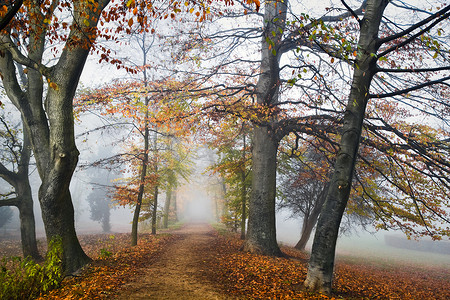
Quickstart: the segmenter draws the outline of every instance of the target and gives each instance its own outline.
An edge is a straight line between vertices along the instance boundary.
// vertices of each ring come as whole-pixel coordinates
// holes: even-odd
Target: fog
[[[409,241],[399,232],[385,232],[371,233],[359,230],[348,236],[344,235],[340,236],[337,246],[337,260],[353,258],[369,263],[397,263],[422,266],[438,266],[450,269],[450,245],[448,241],[435,242],[444,252],[440,254],[431,252],[418,251],[427,239],[423,241]],[[182,186],[178,189],[177,198],[178,217],[183,222],[215,222],[215,202],[202,179],[197,182],[189,183]],[[102,233],[102,228],[100,223],[90,220],[90,205],[85,201],[89,188],[76,175],[71,187],[74,197],[76,228],[78,234]],[[289,211],[277,211],[277,239],[281,245],[293,246],[300,239],[301,220],[289,218]],[[111,233],[131,232],[132,209],[124,207],[111,207]],[[19,228],[17,210],[15,209],[14,221],[0,230],[0,235],[7,236],[18,236]],[[35,200],[35,209],[38,237],[45,237],[39,206]],[[390,246],[386,244],[386,237],[392,237],[401,242],[408,249]],[[164,193],[161,197],[160,209],[162,209],[164,201]],[[310,251],[313,236],[307,246],[306,250]]]
[[[337,244],[337,260],[352,258],[361,258],[366,262],[380,263],[380,260],[388,263],[395,262],[426,266],[438,266],[450,269],[450,241],[432,242],[426,239],[419,241],[407,241],[404,235],[398,232],[378,232],[368,229],[372,232],[358,230],[349,235],[341,235]],[[217,204],[215,199],[216,195],[211,191],[214,184],[214,179],[204,172],[205,161],[197,161],[197,166],[191,181],[180,186],[176,196],[178,217],[181,222],[215,222],[216,218]],[[84,171],[78,170],[74,175],[71,187],[75,211],[75,219],[77,234],[102,233],[102,227],[100,223],[91,221],[90,206],[86,199],[93,188],[88,175],[92,170]],[[282,245],[294,246],[300,237],[301,220],[290,218],[290,211],[282,210],[277,212],[276,222],[278,242]],[[132,208],[111,205],[110,216],[111,233],[130,232],[133,213]],[[37,190],[40,182],[36,171],[31,174],[35,203],[34,209],[36,217],[37,237],[45,237],[39,205],[37,199]],[[19,227],[17,209],[14,208],[15,214],[12,221],[0,230],[0,236],[10,237],[19,235]],[[440,249],[441,253],[419,251],[426,243],[436,245]],[[388,245],[385,241],[393,238],[401,244],[396,247]],[[163,192],[159,197],[159,211],[163,208],[165,197]],[[313,235],[305,250],[310,251]]]
[[[366,262],[370,262],[377,263],[381,260],[388,262],[404,264],[412,264],[420,266],[437,266],[450,269],[450,243],[448,240],[438,241],[432,241],[426,237],[419,240],[407,240],[405,235],[400,232],[392,231],[388,231],[376,232],[374,228],[367,231],[361,229],[353,231],[350,235],[341,235],[338,240],[336,250],[337,260],[350,258],[362,259]],[[294,246],[300,238],[301,220],[296,220],[289,218],[290,214],[288,211],[279,211],[277,214],[277,238],[280,244],[290,246]],[[423,244],[432,245],[435,251],[420,251]],[[398,243],[397,247],[390,246],[385,242],[390,239],[395,239]],[[306,247],[306,251],[310,251],[312,246],[313,234]],[[436,248],[439,248],[440,253],[436,253]]]
[[[185,222],[191,222],[195,223],[204,222],[212,222],[214,219],[213,206],[212,202],[205,191],[198,190],[196,186],[190,186],[186,185],[180,189],[177,197],[178,203],[179,212],[178,214],[179,218]]]

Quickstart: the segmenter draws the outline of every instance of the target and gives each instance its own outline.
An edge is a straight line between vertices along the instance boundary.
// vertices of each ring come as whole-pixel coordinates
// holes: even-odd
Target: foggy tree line
[[[269,255],[282,256],[276,240],[275,218],[279,153],[286,151],[296,162],[288,162],[287,175],[304,172],[312,178],[297,190],[285,185],[281,187],[286,197],[302,200],[300,209],[304,216],[303,231],[306,238],[318,220],[305,285],[312,290],[330,293],[333,273],[336,242],[346,206],[363,207],[357,214],[371,217],[381,229],[399,228],[410,235],[429,235],[436,239],[448,234],[435,222],[448,223],[448,200],[440,207],[434,200],[448,199],[448,156],[447,89],[448,51],[445,33],[450,7],[438,1],[438,12],[429,12],[407,3],[387,0],[341,1],[313,16],[301,11],[301,6],[285,1],[265,1],[258,12],[244,3],[245,14],[240,7],[226,10],[215,20],[211,17],[211,26],[195,27],[184,35],[168,37],[166,44],[171,50],[175,66],[166,67],[180,85],[150,88],[145,71],[150,63],[144,59],[143,91],[150,94],[165,95],[172,88],[174,93],[162,102],[203,100],[192,112],[207,119],[206,123],[220,123],[226,115],[238,116],[251,126],[249,140],[244,139],[241,155],[234,155],[233,160],[243,160],[232,170],[239,179],[242,231],[244,235],[246,215],[249,221],[242,250]],[[60,236],[63,242],[64,270],[68,275],[91,261],[79,244],[75,231],[73,206],[69,186],[79,156],[74,133],[73,102],[82,70],[90,51],[108,51],[95,43],[97,38],[109,36],[99,30],[100,19],[112,19],[106,8],[109,1],[74,2],[66,8],[73,13],[72,25],[61,30],[46,18],[55,14],[56,6],[31,0],[29,5],[10,22],[11,29],[2,32],[0,64],[3,86],[9,100],[20,112],[23,122],[23,145],[10,146],[12,152],[23,151],[0,170],[2,177],[15,188],[16,199],[6,196],[1,205],[12,203],[20,208],[25,199],[15,178],[21,174],[27,175],[31,148],[42,183],[38,193],[47,239]],[[143,130],[144,149],[137,156],[142,157],[141,176],[132,234],[137,237],[137,220],[143,195],[149,149],[149,98],[138,96],[140,106],[144,107]],[[247,20],[242,27],[214,31],[214,22],[241,17]],[[413,11],[418,14],[413,24],[391,20],[400,11]],[[246,58],[236,56],[241,39],[258,49]],[[55,58],[47,60],[47,42],[61,39],[64,46],[55,49]],[[251,144],[251,176],[247,177],[245,150]],[[125,19],[130,18],[131,8],[119,6],[114,13]],[[423,116],[430,124],[405,122],[415,114]],[[401,219],[412,219],[424,229],[416,232]],[[158,189],[155,185],[152,222],[156,222],[156,208]],[[27,245],[35,245],[34,229],[28,225],[31,238]],[[177,184],[173,183],[166,192],[169,199]],[[440,199],[426,197],[430,188]],[[303,166],[295,169],[295,164],[303,159]],[[186,17],[186,24],[199,22]],[[144,4],[142,13],[152,13]],[[10,166],[17,169],[16,173],[6,170]],[[151,48],[142,47],[144,56]],[[226,155],[232,154],[232,147],[228,147]],[[118,67],[128,70],[119,60]],[[101,60],[114,60],[106,56],[101,56]],[[247,178],[251,178],[250,187],[246,186]],[[30,34],[21,31],[25,25]],[[27,13],[37,17],[27,19]]]

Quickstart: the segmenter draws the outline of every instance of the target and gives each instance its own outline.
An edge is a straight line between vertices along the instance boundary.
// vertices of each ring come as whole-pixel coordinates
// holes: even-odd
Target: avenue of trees
[[[371,225],[378,229],[399,229],[409,236],[428,236],[437,240],[450,237],[449,194],[450,190],[448,81],[450,69],[448,39],[450,6],[438,0],[429,7],[415,1],[368,0],[358,1],[334,1],[327,6],[285,0],[265,1],[170,2],[131,1],[88,0],[78,1],[32,1],[6,1],[0,35],[0,72],[6,98],[20,113],[22,123],[6,119],[6,114],[0,114],[2,140],[0,177],[12,187],[12,191],[1,195],[0,206],[16,206],[20,213],[23,254],[40,260],[36,245],[31,189],[28,178],[30,159],[33,155],[41,181],[38,196],[48,241],[61,236],[63,248],[63,267],[66,274],[74,273],[90,261],[80,245],[75,231],[73,202],[69,187],[80,154],[75,141],[74,121],[89,111],[111,121],[109,127],[131,128],[120,145],[121,152],[102,157],[86,168],[100,166],[122,171],[121,180],[100,183],[112,186],[109,193],[116,203],[133,207],[132,244],[137,245],[139,220],[150,219],[155,234],[158,219],[158,196],[164,192],[165,204],[161,214],[163,226],[167,228],[171,204],[180,184],[189,180],[196,148],[207,144],[214,152],[208,172],[217,179],[222,202],[216,204],[224,221],[241,230],[244,251],[281,257],[275,229],[276,203],[302,217],[301,238],[296,247],[303,250],[315,227],[313,244],[305,286],[313,291],[331,293],[336,242],[345,217],[352,224]],[[100,87],[90,87],[77,92],[80,76],[90,53],[128,75]],[[108,232],[108,216],[96,216]],[[132,54],[120,54],[135,45]]]

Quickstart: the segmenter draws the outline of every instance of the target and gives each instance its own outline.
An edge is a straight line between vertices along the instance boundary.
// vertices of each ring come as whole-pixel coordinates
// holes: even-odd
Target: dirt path
[[[145,274],[135,279],[130,283],[124,286],[122,291],[113,299],[184,299],[229,299],[208,280],[206,271],[202,262],[207,259],[211,259],[210,255],[215,252],[210,250],[210,244],[214,239],[212,228],[206,224],[189,224],[178,230],[171,232],[179,237],[158,257]]]

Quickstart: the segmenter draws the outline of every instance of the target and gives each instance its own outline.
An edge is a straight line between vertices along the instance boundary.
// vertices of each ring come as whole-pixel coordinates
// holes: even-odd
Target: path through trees
[[[124,286],[122,291],[116,299],[198,299],[229,299],[210,282],[208,282],[208,278],[205,261],[217,253],[210,248],[216,238],[213,234],[213,230],[208,224],[190,224],[172,233],[179,237],[157,258],[157,260],[146,273],[131,281],[128,285]]]

